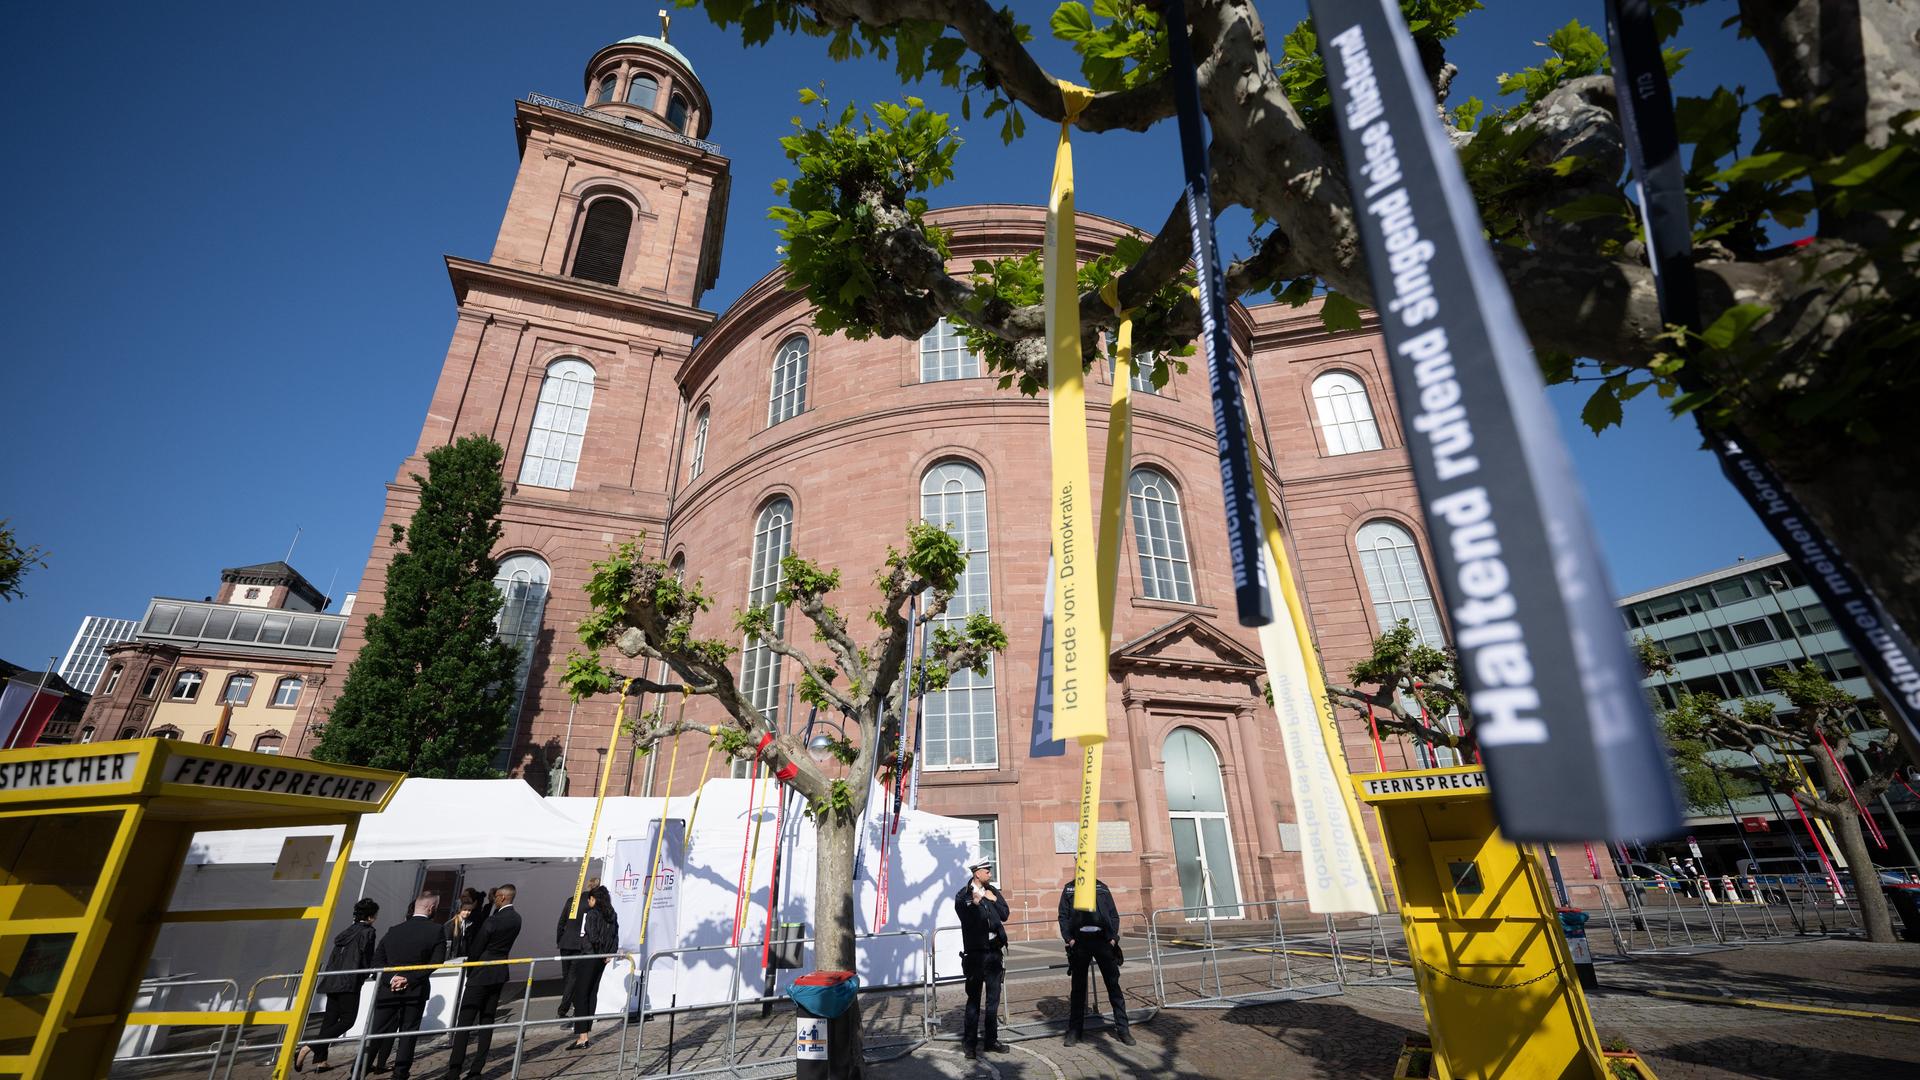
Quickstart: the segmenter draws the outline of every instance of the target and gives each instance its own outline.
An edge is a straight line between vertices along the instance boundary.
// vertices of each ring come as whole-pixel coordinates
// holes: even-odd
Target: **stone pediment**
[[[1219,675],[1255,677],[1265,673],[1262,659],[1198,615],[1183,615],[1113,649],[1109,665],[1116,671],[1132,668],[1147,668]]]

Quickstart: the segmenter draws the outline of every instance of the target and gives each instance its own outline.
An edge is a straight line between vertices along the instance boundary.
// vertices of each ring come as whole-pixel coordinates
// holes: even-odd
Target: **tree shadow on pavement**
[[[1729,1036],[1669,1046],[1635,1048],[1652,1059],[1656,1072],[1662,1072],[1661,1059],[1714,1067],[1733,1074],[1775,1080],[1830,1080],[1841,1077],[1891,1077],[1914,1074],[1914,1058],[1896,1059],[1854,1052]]]
[[[1268,1063],[1268,1071],[1256,1075],[1275,1076],[1313,1076],[1344,1079],[1361,1076],[1391,1077],[1406,1037],[1418,1033],[1416,1029],[1365,1014],[1335,998],[1248,1006],[1225,1013],[1227,1023],[1248,1027],[1281,1044],[1297,1061],[1282,1062],[1270,1046],[1258,1051]],[[1302,1067],[1314,1069],[1311,1073],[1300,1071]]]

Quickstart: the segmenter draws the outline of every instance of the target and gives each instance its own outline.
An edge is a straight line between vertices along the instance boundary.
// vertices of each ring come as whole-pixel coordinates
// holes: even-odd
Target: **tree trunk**
[[[1856,894],[1860,917],[1867,939],[1872,942],[1891,943],[1896,941],[1892,928],[1888,904],[1866,843],[1858,814],[1849,812],[1841,815],[1835,823],[1838,842],[1844,855]]]
[[[851,814],[829,813],[818,821],[816,833],[816,874],[814,904],[815,968],[822,970],[855,970],[854,920],[855,884],[852,880],[858,817]]]

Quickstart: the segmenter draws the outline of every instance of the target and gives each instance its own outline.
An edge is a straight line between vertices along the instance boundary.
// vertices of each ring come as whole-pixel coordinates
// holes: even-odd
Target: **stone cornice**
[[[656,324],[673,327],[692,334],[700,334],[715,322],[715,314],[706,310],[653,299],[607,286],[572,278],[447,256],[446,263],[457,301],[464,304],[471,286],[481,283],[507,290],[528,293],[589,308],[594,308]]]

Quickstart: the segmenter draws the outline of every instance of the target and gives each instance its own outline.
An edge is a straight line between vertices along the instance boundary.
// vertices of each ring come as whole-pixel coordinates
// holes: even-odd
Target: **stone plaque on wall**
[[[1128,852],[1132,850],[1130,821],[1099,821],[1096,844],[1096,852]],[[1077,851],[1078,839],[1078,822],[1053,822],[1053,836],[1056,854],[1072,854]]]

